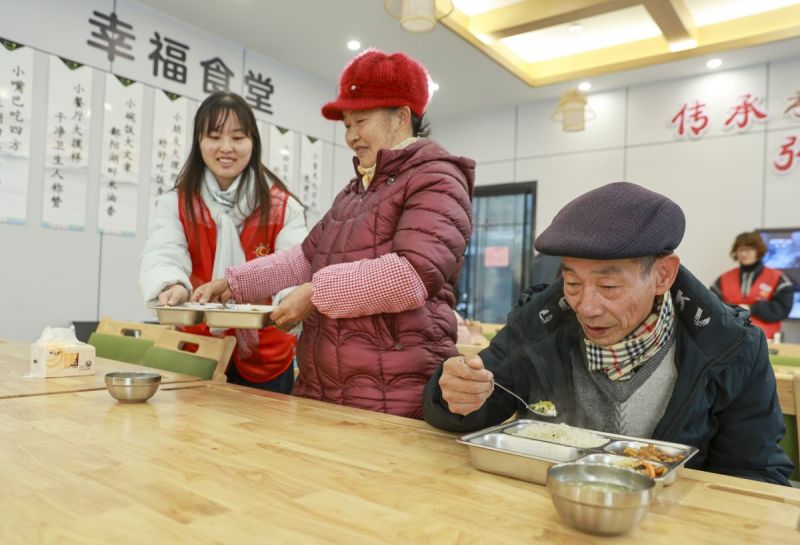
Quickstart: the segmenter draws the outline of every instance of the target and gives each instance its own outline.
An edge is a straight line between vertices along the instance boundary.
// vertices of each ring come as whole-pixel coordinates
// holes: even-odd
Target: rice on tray
[[[547,441],[580,448],[595,448],[603,445],[609,442],[607,438],[583,429],[572,427],[566,424],[537,423],[524,426],[512,432],[514,435]]]

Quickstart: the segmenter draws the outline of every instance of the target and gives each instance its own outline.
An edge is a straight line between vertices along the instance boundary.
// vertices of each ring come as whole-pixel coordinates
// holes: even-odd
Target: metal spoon
[[[552,418],[556,417],[558,413],[554,406],[553,407],[552,411],[544,411],[534,407],[537,404],[528,404],[525,400],[515,393],[509,389],[493,380],[491,380],[494,386],[498,387],[518,400],[525,406],[526,406],[527,410],[537,415],[548,418]]]

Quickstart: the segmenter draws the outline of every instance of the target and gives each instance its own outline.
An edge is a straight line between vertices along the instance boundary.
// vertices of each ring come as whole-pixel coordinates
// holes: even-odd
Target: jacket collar
[[[474,160],[452,156],[439,144],[427,138],[421,138],[402,149],[381,149],[377,155],[374,176],[367,189],[364,189],[358,169],[358,157],[353,157],[353,165],[356,176],[350,180],[345,192],[363,193],[375,190],[389,180],[393,180],[408,170],[427,162],[441,160],[453,163],[465,173],[468,185],[467,190],[472,195],[474,180]]]

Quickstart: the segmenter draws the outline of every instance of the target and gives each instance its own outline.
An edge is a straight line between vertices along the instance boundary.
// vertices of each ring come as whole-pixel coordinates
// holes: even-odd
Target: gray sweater
[[[575,395],[580,401],[577,405],[576,426],[612,433],[648,438],[652,437],[653,430],[664,414],[677,378],[677,370],[674,362],[675,344],[673,335],[673,340],[637,369],[632,378],[624,382],[610,381],[602,371],[589,371],[585,356],[585,350],[578,351],[581,357],[571,357]]]

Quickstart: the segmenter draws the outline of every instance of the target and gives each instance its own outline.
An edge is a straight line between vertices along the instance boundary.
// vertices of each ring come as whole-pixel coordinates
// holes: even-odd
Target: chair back
[[[226,382],[227,378],[225,374],[236,344],[236,338],[231,336],[221,338],[191,334],[179,331],[171,330],[164,332],[158,340],[145,353],[139,363],[143,365],[188,375],[197,376],[206,380],[212,380],[216,382]]]
[[[94,346],[96,351],[96,356],[99,357],[130,363],[139,363],[147,350],[152,347],[154,343],[152,340],[116,335],[95,332],[88,338],[88,343]]]
[[[165,331],[174,331],[174,326],[155,324],[151,324],[129,321],[116,320],[105,317],[102,318],[97,327],[96,332],[104,334],[130,337],[149,340],[154,342],[158,340]]]

